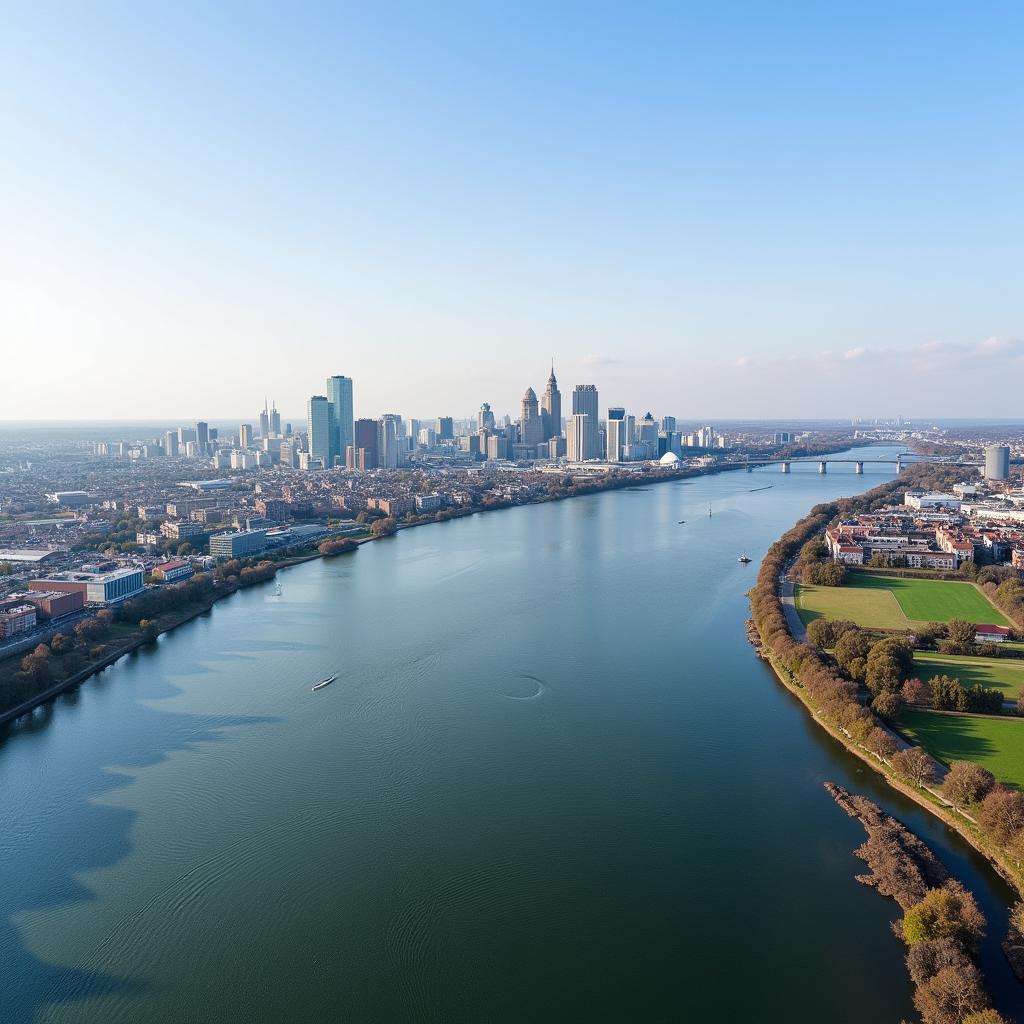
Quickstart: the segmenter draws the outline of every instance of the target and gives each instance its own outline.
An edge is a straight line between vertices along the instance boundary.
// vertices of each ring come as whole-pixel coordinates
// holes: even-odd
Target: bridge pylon
[[[789,461],[781,461],[781,472],[784,474],[789,474],[791,470],[790,463]]]
[[[858,475],[863,475],[864,471],[864,465],[863,461],[857,461],[855,464],[855,473]]]
[[[824,459],[819,462],[819,468],[818,470],[819,474],[827,474],[827,463]]]

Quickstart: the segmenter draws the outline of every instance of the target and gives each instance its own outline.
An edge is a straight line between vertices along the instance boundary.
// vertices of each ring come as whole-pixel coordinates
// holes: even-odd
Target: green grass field
[[[959,679],[966,688],[976,684],[1002,690],[1007,699],[1015,699],[1024,687],[1024,659],[1009,658],[999,659],[946,655],[937,653],[917,651],[915,655],[915,675],[924,682],[936,675],[946,675]]]
[[[1008,619],[972,584],[963,582],[877,576],[851,573],[843,587],[797,586],[796,607],[805,625],[816,618],[848,619],[865,628],[902,630],[931,622],[944,622],[957,618],[976,623],[1009,625]]]
[[[923,711],[905,711],[900,718],[900,729],[911,739],[946,764],[957,759],[975,761],[988,769],[1001,781],[1024,789],[1024,719],[1012,718],[988,718],[965,715],[946,715]]]

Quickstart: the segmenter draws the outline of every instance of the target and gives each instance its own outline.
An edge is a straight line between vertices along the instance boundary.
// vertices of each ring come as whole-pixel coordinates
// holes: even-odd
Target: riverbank
[[[928,785],[927,772],[919,778],[902,778],[893,765],[900,759],[901,751],[893,752],[892,740],[878,739],[881,733],[900,736],[858,702],[856,685],[837,673],[832,663],[817,650],[795,639],[778,589],[803,545],[818,534],[835,515],[850,513],[860,504],[887,497],[903,486],[896,480],[853,499],[817,506],[769,549],[754,589],[750,594],[757,634],[761,642],[758,654],[770,664],[778,680],[803,704],[815,723],[875,772],[885,778],[886,783],[955,831],[991,865],[1021,898],[1024,894],[1024,876],[1019,865],[1004,848],[984,833],[974,818],[946,801],[939,790]],[[901,747],[907,741],[899,736]]]

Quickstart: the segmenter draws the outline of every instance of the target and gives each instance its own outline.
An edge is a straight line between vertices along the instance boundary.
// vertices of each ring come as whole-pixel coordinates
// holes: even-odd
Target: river
[[[1006,922],[1007,888],[957,836],[886,786],[816,727],[745,642],[746,592],[768,545],[814,504],[891,478],[893,468],[869,465],[861,478],[850,467],[724,474],[503,511],[406,531],[333,560],[309,562],[280,574],[281,597],[271,585],[247,589],[7,729],[0,741],[0,953],[4,1020],[62,1022],[436,1021],[440,1022],[617,1021],[897,1022],[914,1014],[900,945],[888,929],[897,907],[854,881],[862,829],[837,808],[821,784],[827,779],[873,797],[919,832],[978,896],[991,924],[983,962],[1002,1010],[1021,1014],[1024,999],[997,948]],[[314,694],[310,682],[337,670],[338,682]]]

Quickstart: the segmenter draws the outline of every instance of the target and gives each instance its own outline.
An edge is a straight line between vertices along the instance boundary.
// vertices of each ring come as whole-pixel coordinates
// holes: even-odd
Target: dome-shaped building
[[[679,465],[681,460],[679,458],[674,452],[668,451],[658,460],[658,464],[665,467],[675,467]]]

